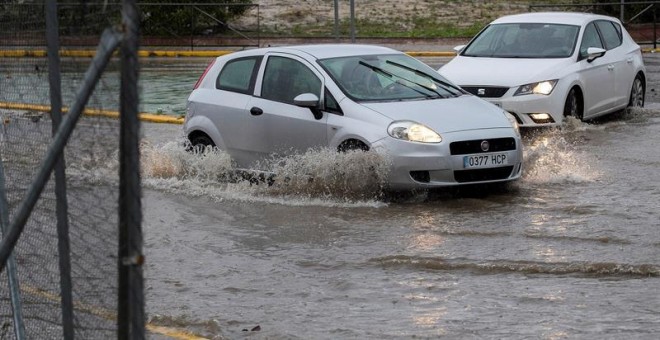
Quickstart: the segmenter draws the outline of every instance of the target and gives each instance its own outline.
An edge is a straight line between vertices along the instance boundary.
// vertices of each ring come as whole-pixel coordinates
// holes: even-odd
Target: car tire
[[[565,117],[571,116],[576,118],[582,121],[583,117],[582,110],[580,106],[580,98],[578,92],[576,88],[572,88],[569,92],[566,99],[563,112]]]
[[[364,143],[358,140],[352,139],[343,142],[339,145],[337,151],[341,153],[352,151],[362,151],[364,152],[369,151],[369,147]]]
[[[639,74],[635,78],[632,85],[628,107],[644,107],[645,96],[644,85],[642,78]]]
[[[206,135],[197,135],[190,138],[190,150],[188,151],[191,151],[195,153],[201,153],[208,147],[215,147],[215,143],[211,140],[211,138]]]

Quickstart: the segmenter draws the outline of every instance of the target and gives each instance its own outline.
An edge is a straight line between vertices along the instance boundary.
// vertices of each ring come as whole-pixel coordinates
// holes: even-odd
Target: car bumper
[[[501,98],[482,98],[498,106],[514,115],[521,127],[555,126],[560,124],[563,120],[563,112],[566,99],[557,88],[549,95],[534,94],[518,96],[512,96],[513,88]]]
[[[442,134],[443,142],[435,144],[414,143],[388,137],[377,142],[372,146],[377,150],[384,150],[391,162],[391,168],[388,180],[389,189],[400,189],[446,187],[470,184],[492,183],[512,181],[521,177],[523,154],[520,138],[509,128],[497,128],[472,131],[465,131]],[[479,143],[485,140],[492,141],[501,140],[510,138],[515,141],[515,149],[511,150],[490,152],[478,151],[451,155],[450,143],[457,142],[473,141]],[[506,157],[506,162],[502,164],[472,168],[465,164],[466,158],[471,156]]]

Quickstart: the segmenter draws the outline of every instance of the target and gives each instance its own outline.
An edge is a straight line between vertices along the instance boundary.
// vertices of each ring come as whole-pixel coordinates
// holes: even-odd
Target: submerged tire
[[[571,116],[581,120],[583,119],[582,111],[580,105],[579,96],[577,91],[574,87],[568,93],[564,107],[563,113],[565,117]]]
[[[351,151],[365,151],[363,152],[369,151],[369,147],[364,143],[358,140],[353,139],[351,140],[347,140],[340,144],[338,148],[338,152],[342,152],[340,153]]]
[[[214,147],[215,145],[211,138],[206,135],[197,135],[190,138],[190,147],[189,151],[191,151],[196,153],[200,153],[204,151],[207,147]]]

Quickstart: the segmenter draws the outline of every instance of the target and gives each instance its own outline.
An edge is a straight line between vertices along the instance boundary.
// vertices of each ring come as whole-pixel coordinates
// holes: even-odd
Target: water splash
[[[550,183],[570,183],[591,182],[597,180],[601,175],[599,170],[590,166],[597,163],[591,161],[589,155],[579,150],[578,146],[582,140],[578,133],[590,129],[589,125],[569,117],[562,128],[538,131],[525,137],[524,142],[524,171],[523,178],[525,182],[537,184]]]
[[[269,171],[259,172],[244,171],[235,167],[227,153],[216,148],[207,148],[198,153],[186,151],[186,144],[183,139],[157,146],[144,143],[141,147],[143,179],[146,186],[156,189],[196,196],[207,196],[219,201],[226,199],[245,201],[257,201],[290,205],[318,205],[379,206],[383,204],[379,200],[390,168],[388,158],[378,152],[351,152],[341,153],[328,149],[310,150],[303,154],[269,159],[258,167]]]

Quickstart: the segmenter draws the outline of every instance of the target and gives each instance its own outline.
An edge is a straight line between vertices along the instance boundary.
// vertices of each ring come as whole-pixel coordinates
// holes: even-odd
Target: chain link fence
[[[2,218],[2,242],[0,248],[0,339],[71,339],[144,338],[140,226],[141,218],[137,141],[139,124],[137,118],[137,8],[133,2],[115,3],[58,3],[50,1],[13,1],[0,3],[0,120],[0,214]],[[82,38],[95,42],[99,47],[89,56],[76,56],[68,52],[78,47]],[[43,54],[35,53],[38,49],[47,50]]]

